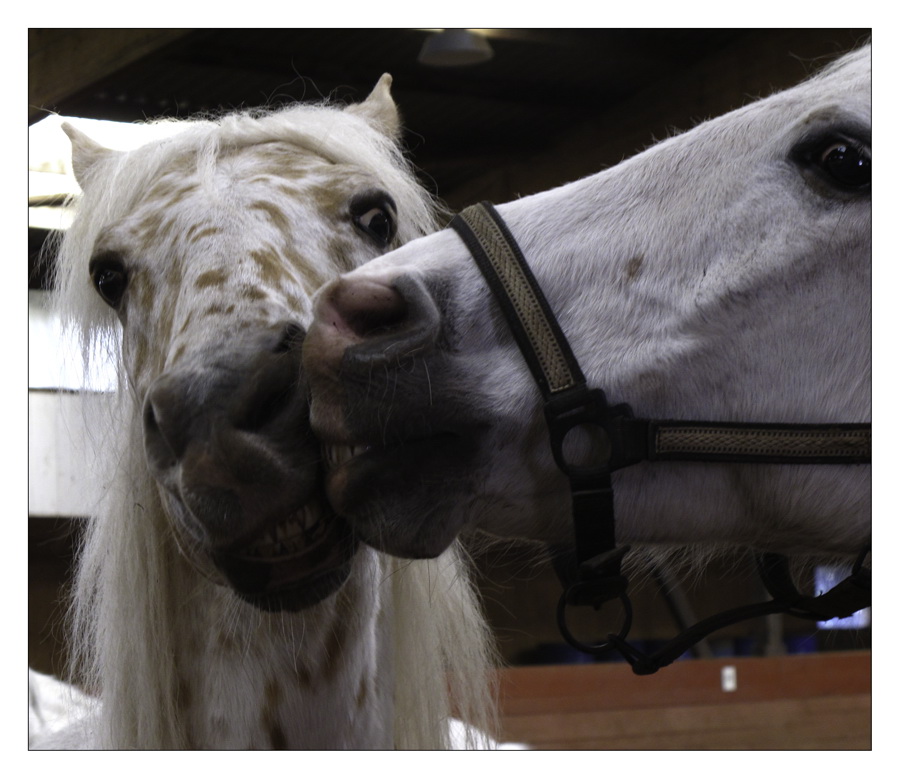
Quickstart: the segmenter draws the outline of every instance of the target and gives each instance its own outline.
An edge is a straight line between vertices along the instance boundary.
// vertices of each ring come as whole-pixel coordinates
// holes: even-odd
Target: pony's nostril
[[[305,329],[297,323],[289,322],[284,325],[280,339],[274,350],[275,353],[282,353],[301,347],[306,334]]]
[[[407,302],[401,293],[393,286],[380,282],[367,279],[357,279],[352,282],[346,281],[338,285],[333,291],[331,301],[335,314],[341,318],[333,323],[336,327],[350,331],[354,335],[363,338],[387,331],[405,322],[408,314]]]
[[[159,426],[157,420],[156,413],[152,403],[148,400],[145,404],[143,412],[143,424],[145,432],[149,432],[152,434],[159,434]]]
[[[242,431],[267,435],[275,434],[277,429],[294,426],[302,415],[301,401],[306,398],[301,389],[301,349],[306,336],[306,330],[296,322],[288,321],[271,331],[276,335],[275,346],[268,340],[269,347],[250,354],[248,358],[250,362],[247,379],[234,388],[231,397],[222,401],[231,425]]]
[[[294,387],[286,384],[260,387],[250,400],[245,406],[244,411],[235,422],[235,427],[248,432],[258,432],[275,420],[284,415],[292,405],[296,391]]]
[[[179,424],[169,424],[160,408],[155,404],[151,392],[145,403],[143,413],[143,422],[145,449],[148,456],[153,465],[160,469],[168,469],[174,467],[178,462],[183,453],[185,440],[184,435],[179,435]]]

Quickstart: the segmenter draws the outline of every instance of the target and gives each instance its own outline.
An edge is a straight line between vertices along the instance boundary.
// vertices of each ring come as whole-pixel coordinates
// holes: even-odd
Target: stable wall
[[[777,658],[745,658],[725,660],[694,660],[677,663],[650,676],[637,676],[623,665],[553,666],[508,669],[501,675],[502,741],[524,743],[535,749],[674,750],[868,750],[872,742],[871,697],[871,657],[867,651]]]

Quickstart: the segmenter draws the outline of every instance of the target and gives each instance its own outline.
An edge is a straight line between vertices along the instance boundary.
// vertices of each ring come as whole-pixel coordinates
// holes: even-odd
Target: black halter
[[[790,425],[635,419],[628,404],[609,405],[601,388],[590,388],[542,292],[508,228],[490,203],[484,202],[463,210],[450,224],[462,238],[490,286],[542,394],[554,460],[570,480],[576,553],[558,553],[556,562],[565,590],[558,607],[558,623],[564,639],[581,651],[599,655],[614,648],[621,652],[637,674],[649,674],[667,665],[707,635],[727,625],[761,615],[783,613],[818,620],[847,616],[871,604],[870,570],[864,565],[870,548],[861,552],[850,576],[820,597],[804,597],[793,587],[787,558],[769,553],[758,557],[759,572],[773,600],[725,611],[686,630],[651,656],[643,654],[625,641],[631,625],[631,606],[620,564],[629,547],[616,545],[611,473],[642,461],[682,460],[716,462],[816,464],[862,464],[871,462],[871,424]],[[591,605],[597,610],[606,602],[619,599],[626,611],[622,629],[599,644],[583,644],[570,633],[565,619],[567,605]],[[563,443],[570,430],[589,425],[601,443],[597,461],[587,465],[568,462]]]

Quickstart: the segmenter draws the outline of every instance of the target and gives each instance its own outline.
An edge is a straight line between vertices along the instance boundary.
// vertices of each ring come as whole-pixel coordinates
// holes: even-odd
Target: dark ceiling
[[[559,135],[580,121],[595,118],[662,79],[668,79],[728,47],[784,47],[785,31],[730,29],[566,29],[485,31],[495,55],[486,63],[460,67],[429,67],[416,60],[429,31],[410,29],[335,29],[83,30],[35,29],[29,31],[29,122],[38,121],[48,110],[71,116],[131,121],[163,116],[186,116],[199,112],[329,98],[352,101],[363,99],[384,71],[394,75],[393,93],[403,115],[409,152],[439,195],[503,162],[548,148]],[[795,56],[828,57],[853,46],[867,31],[825,30],[804,32],[811,43]],[[804,75],[799,67],[789,84]]]
[[[416,61],[428,31],[409,29],[220,29],[185,31],[129,63],[43,106],[66,115],[131,121],[160,116],[185,116],[196,112],[321,99],[362,100],[384,71],[394,76],[393,93],[404,115],[409,147],[418,165],[439,180],[445,175],[465,175],[465,169],[495,155],[510,155],[549,143],[558,132],[641,90],[661,73],[673,73],[746,34],[738,30],[569,30],[497,30],[487,32],[495,55],[487,63],[460,67],[428,67]],[[92,44],[102,46],[107,37],[134,32],[97,30]]]
[[[768,31],[737,29],[566,29],[485,31],[495,54],[487,63],[460,67],[428,67],[416,60],[429,31],[409,29],[30,30],[29,47],[31,119],[41,118],[42,108],[73,116],[131,121],[162,116],[186,116],[196,112],[320,99],[325,95],[340,100],[362,100],[384,71],[394,75],[394,95],[404,115],[409,148],[417,164],[442,184],[448,176],[466,176],[466,168],[482,166],[487,158],[542,148],[572,124],[600,114],[662,77],[669,78],[700,60],[752,36],[765,38]],[[823,30],[821,55],[833,54],[854,41],[841,30]],[[69,88],[49,89],[52,72],[46,65],[50,51],[59,71],[55,82],[71,81]]]

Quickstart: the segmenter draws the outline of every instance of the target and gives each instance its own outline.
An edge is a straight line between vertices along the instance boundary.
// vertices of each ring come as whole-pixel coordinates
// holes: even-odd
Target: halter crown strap
[[[515,338],[546,401],[553,394],[585,384],[585,379],[567,341],[517,244],[491,203],[484,202],[468,207],[454,217],[450,224],[460,235],[482,272],[503,311]]]
[[[628,405],[608,406],[601,390],[586,389],[586,381],[571,348],[553,314],[518,245],[494,207],[486,201],[466,208],[449,222],[463,240],[491,288],[545,401],[547,414],[564,421],[579,418],[560,432],[562,436],[576,425],[597,421],[598,414],[611,439],[608,466],[611,471],[645,460],[819,464],[858,464],[871,462],[871,424],[787,424],[635,419]],[[574,467],[563,461],[560,439],[553,449],[561,468],[568,473]],[[582,409],[595,406],[588,413],[586,418]]]

